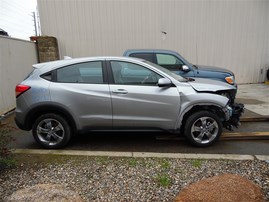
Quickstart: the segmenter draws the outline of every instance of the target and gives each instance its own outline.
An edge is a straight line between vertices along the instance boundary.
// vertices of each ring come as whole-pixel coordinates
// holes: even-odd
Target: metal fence
[[[8,37],[0,36],[0,115],[1,115],[11,110],[15,107],[15,86],[20,82],[28,75],[32,68],[32,64],[37,63],[37,54],[36,47],[35,43],[28,41],[21,40]]]

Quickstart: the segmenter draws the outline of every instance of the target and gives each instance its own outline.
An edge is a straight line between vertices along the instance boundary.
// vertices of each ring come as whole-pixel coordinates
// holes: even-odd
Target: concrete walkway
[[[236,102],[245,104],[244,105],[246,110],[242,117],[242,118],[247,117],[262,117],[264,116],[269,117],[269,85],[264,83],[260,83],[258,84],[242,84],[238,86],[238,89]]]
[[[218,159],[227,160],[256,160],[269,161],[269,156],[267,155],[249,155],[227,154],[201,154],[179,153],[163,153],[141,152],[126,152],[104,151],[89,151],[67,150],[54,150],[34,149],[16,149],[12,152],[18,154],[38,154],[57,155],[80,156],[99,156],[118,157],[141,158],[165,158],[188,159],[203,159],[220,160]]]

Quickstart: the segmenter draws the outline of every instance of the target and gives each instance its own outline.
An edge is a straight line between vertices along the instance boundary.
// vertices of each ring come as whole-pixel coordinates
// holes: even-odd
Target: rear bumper
[[[22,120],[18,118],[17,113],[14,119],[15,121],[15,122],[19,129],[20,128],[21,130],[25,130],[28,131],[32,128],[29,128],[25,122],[21,121]]]

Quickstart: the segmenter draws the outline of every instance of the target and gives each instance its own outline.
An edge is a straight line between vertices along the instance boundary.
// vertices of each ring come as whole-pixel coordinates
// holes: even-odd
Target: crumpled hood
[[[214,92],[224,90],[233,90],[237,89],[233,86],[224,82],[219,81],[210,79],[200,78],[194,78],[194,81],[190,81],[188,82],[196,91],[203,92],[201,91]]]
[[[198,70],[209,71],[213,72],[211,71],[219,72],[228,73],[232,75],[234,75],[233,72],[227,69],[218,67],[210,66],[200,65],[196,65],[198,68]]]

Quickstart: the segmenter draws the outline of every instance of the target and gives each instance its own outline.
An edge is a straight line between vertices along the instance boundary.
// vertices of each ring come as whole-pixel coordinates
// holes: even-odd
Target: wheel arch
[[[225,119],[225,115],[224,111],[223,111],[221,106],[213,104],[200,104],[198,105],[194,105],[190,106],[183,111],[180,115],[177,122],[177,129],[179,129],[181,133],[183,129],[184,131],[184,126],[188,117],[194,113],[200,111],[208,111],[212,112],[218,116],[219,117],[220,117],[222,123]]]
[[[27,129],[31,130],[33,126],[36,119],[40,116],[44,114],[53,113],[60,115],[64,118],[65,118],[68,123],[70,124],[71,128],[74,133],[77,131],[78,127],[70,112],[66,109],[60,106],[56,105],[46,104],[47,105],[37,106],[36,106],[29,111],[26,117],[26,125]]]

